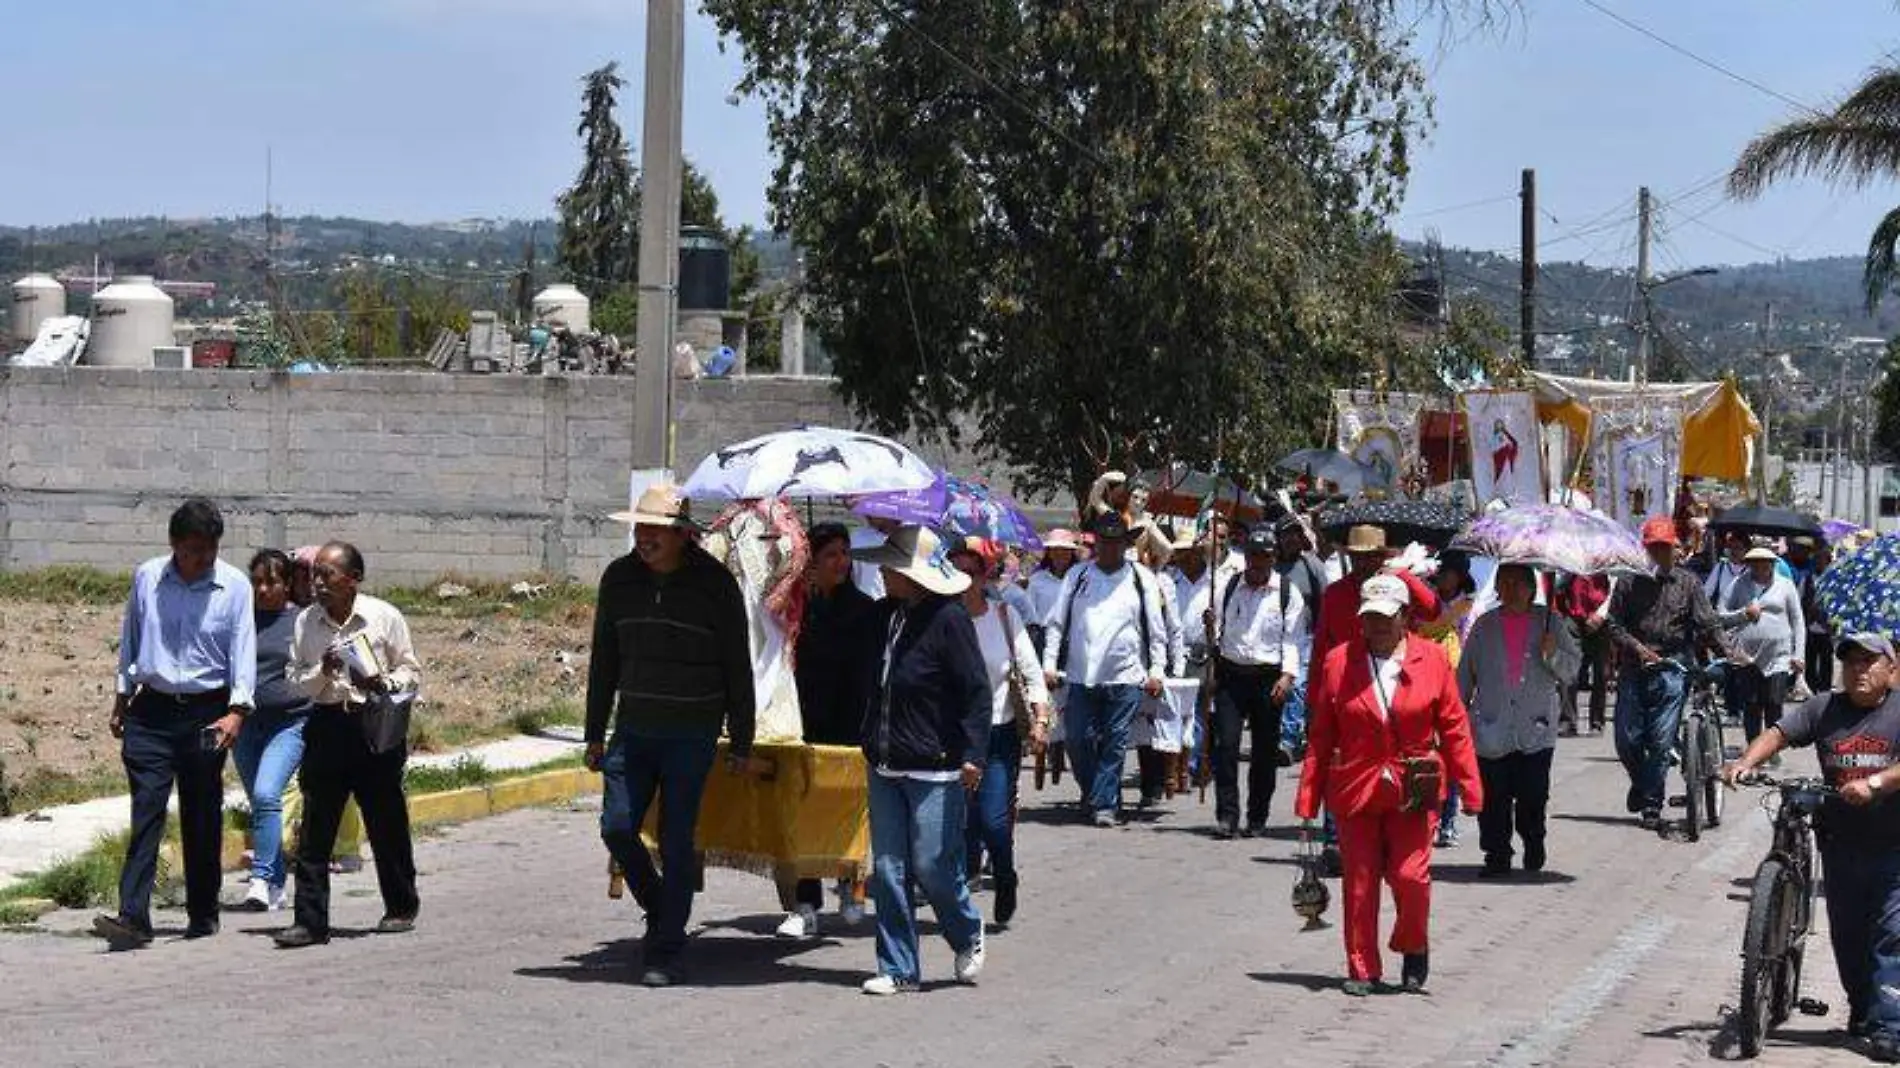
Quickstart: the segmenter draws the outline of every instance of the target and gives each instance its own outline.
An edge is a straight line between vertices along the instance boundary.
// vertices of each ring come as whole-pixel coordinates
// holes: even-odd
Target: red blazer
[[[1390,726],[1380,714],[1364,640],[1356,639],[1332,649],[1309,701],[1308,745],[1295,811],[1301,819],[1317,818],[1322,801],[1336,816],[1369,815],[1396,810],[1399,792],[1391,780],[1381,780],[1399,756],[1419,756],[1437,750],[1445,766],[1447,781],[1456,781],[1463,790],[1462,806],[1471,813],[1483,809],[1483,794],[1467,715],[1448,656],[1438,644],[1412,635],[1406,639]]]

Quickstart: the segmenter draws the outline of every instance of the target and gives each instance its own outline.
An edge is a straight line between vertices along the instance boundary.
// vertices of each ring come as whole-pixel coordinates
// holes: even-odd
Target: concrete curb
[[[601,776],[580,766],[531,773],[485,785],[408,797],[411,827],[420,827],[467,822],[525,808],[560,804],[586,794],[602,792]],[[223,870],[238,871],[245,846],[244,833],[226,828],[221,849]],[[19,899],[4,906],[17,917],[30,913],[33,919],[17,921],[26,924],[59,907],[46,899]],[[166,841],[161,849],[161,865],[174,872],[182,869],[182,859],[177,841]]]

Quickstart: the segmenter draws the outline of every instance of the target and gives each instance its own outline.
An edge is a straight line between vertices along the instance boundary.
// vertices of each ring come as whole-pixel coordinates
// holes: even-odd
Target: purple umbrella
[[[851,510],[860,516],[883,518],[903,523],[929,526],[958,537],[980,537],[1038,552],[1043,545],[1033,525],[1014,502],[978,481],[941,473],[935,482],[924,489],[870,494],[857,498]]]
[[[1850,537],[1857,535],[1869,533],[1865,528],[1856,523],[1839,519],[1826,519],[1821,522],[1821,531],[1827,542],[1831,545],[1836,544]]]

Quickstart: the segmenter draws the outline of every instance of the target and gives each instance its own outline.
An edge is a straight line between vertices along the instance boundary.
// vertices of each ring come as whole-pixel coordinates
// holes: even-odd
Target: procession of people
[[[1559,505],[1496,509],[1431,528],[1386,502],[1346,506],[1315,492],[1254,510],[1151,516],[1142,481],[1112,473],[1097,484],[1080,530],[1036,530],[1012,505],[946,479],[885,489],[905,502],[837,491],[865,523],[801,522],[781,498],[741,495],[710,525],[694,516],[695,486],[651,482],[623,515],[632,548],[600,577],[587,689],[584,760],[604,777],[600,840],[645,920],[639,979],[655,988],[692,981],[692,913],[706,867],[722,863],[776,875],[785,915],[778,938],[820,938],[829,886],[846,928],[874,916],[875,958],[862,992],[881,997],[923,989],[927,972],[918,906],[929,904],[956,982],[979,982],[1018,915],[1060,911],[1033,899],[1037,858],[1020,850],[1015,829],[1029,765],[1066,753],[1077,826],[1112,831],[1140,818],[1192,818],[1217,842],[1271,835],[1279,766],[1298,775],[1290,819],[1340,884],[1345,994],[1425,990],[1430,980],[1433,854],[1458,847],[1457,820],[1475,817],[1484,879],[1534,881],[1563,855],[1550,826],[1555,750],[1582,733],[1580,690],[1589,689],[1589,731],[1613,724],[1632,827],[1660,829],[1692,672],[1713,666],[1750,745],[1728,778],[1816,742],[1844,806],[1884,805],[1900,746],[1890,637],[1812,629],[1821,611],[1862,626],[1855,604],[1831,597],[1811,539],[1755,535],[1719,539],[1668,516],[1584,538],[1585,512]],[[348,800],[359,803],[373,848],[387,934],[412,930],[421,909],[402,784],[407,710],[422,674],[400,612],[360,590],[366,561],[350,543],[256,555],[248,577],[216,559],[223,522],[210,502],[190,501],[172,519],[172,553],[141,568],[126,615],[113,733],[123,736],[136,812],[118,909],[95,925],[116,946],[150,942],[149,901],[165,796],[180,787],[190,938],[217,933],[216,789],[225,752],[234,750],[257,817],[249,907],[296,909],[276,944],[296,949],[328,941],[330,858]],[[1821,854],[1849,891],[1829,897],[1841,970],[1866,1036],[1900,1036],[1900,994],[1890,993],[1900,932],[1880,909],[1900,888],[1886,830],[1846,814]],[[725,811],[744,804],[783,822],[777,845],[738,840]],[[825,754],[799,795],[772,788],[796,751]],[[1816,642],[1848,663],[1843,690],[1829,694],[1813,653]],[[282,813],[293,773],[304,796],[300,836],[292,849]],[[1814,701],[1783,717],[1784,699],[1819,680]],[[1379,938],[1383,887],[1396,909],[1389,941]],[[1195,783],[1214,787],[1210,810],[1184,803]],[[1383,950],[1398,954],[1399,983],[1388,988]]]

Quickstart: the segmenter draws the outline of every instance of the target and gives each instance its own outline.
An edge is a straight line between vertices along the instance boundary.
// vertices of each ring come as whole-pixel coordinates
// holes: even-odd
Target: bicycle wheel
[[[1681,772],[1684,783],[1684,828],[1687,839],[1692,842],[1699,841],[1701,828],[1703,797],[1702,769],[1707,759],[1703,752],[1704,732],[1692,721],[1686,721],[1682,732]]]
[[[1720,779],[1720,768],[1727,758],[1722,726],[1719,716],[1712,714],[1702,722],[1706,740],[1703,749],[1705,761],[1702,773],[1706,824],[1711,827],[1719,826],[1723,817],[1727,792]]]
[[[1740,1054],[1746,1058],[1758,1057],[1765,1035],[1775,1024],[1776,1001],[1783,997],[1782,981],[1783,959],[1788,932],[1785,925],[1791,874],[1782,858],[1772,856],[1762,861],[1754,877],[1744,934],[1739,1005],[1736,1014]]]

